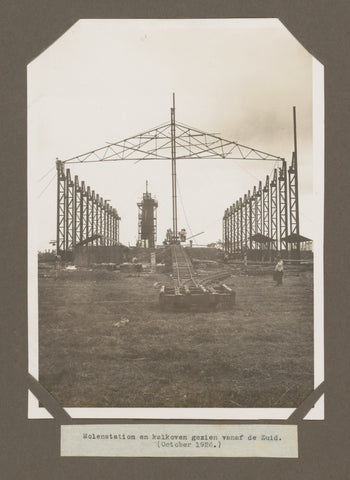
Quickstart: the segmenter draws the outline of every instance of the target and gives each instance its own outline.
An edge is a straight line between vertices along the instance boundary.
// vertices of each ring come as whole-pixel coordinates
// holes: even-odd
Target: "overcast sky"
[[[293,147],[293,125],[292,106],[296,106],[297,112],[301,234],[313,238],[312,119],[312,57],[278,21],[242,20],[81,20],[28,66],[28,117],[29,207],[37,219],[37,249],[45,250],[56,235],[56,196],[55,157],[62,160],[137,134],[170,120],[172,92],[176,92],[176,117],[178,121],[284,158],[290,163]],[[178,162],[179,201],[178,206],[178,226],[194,233],[205,231],[196,241],[204,244],[221,239],[223,213],[226,208],[271,173],[274,163],[222,160],[182,160]],[[145,180],[149,180],[149,189],[158,198],[158,244],[164,240],[166,228],[171,227],[171,161],[142,162],[117,162],[71,165],[71,171],[116,208],[121,216],[120,237],[122,243],[134,245],[137,239],[137,204],[145,188]]]

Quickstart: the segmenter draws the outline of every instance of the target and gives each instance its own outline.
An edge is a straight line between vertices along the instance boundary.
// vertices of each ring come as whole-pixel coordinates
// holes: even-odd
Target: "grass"
[[[238,269],[225,283],[236,289],[237,305],[232,311],[191,313],[161,312],[158,306],[159,288],[154,288],[152,284],[168,282],[170,278],[163,274],[132,276],[128,273],[80,270],[70,272],[62,271],[56,281],[53,274],[39,278],[39,359],[40,381],[64,407],[296,407],[313,389],[313,331],[312,272],[287,269],[283,287],[276,287],[270,276],[244,275]]]

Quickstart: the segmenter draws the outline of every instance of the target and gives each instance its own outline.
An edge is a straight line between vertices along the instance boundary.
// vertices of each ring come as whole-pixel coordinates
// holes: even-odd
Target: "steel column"
[[[57,177],[57,229],[56,248],[57,256],[66,251],[66,236],[65,232],[66,226],[66,178],[63,163],[58,160],[56,161]]]
[[[285,250],[288,257],[288,243],[284,239],[288,234],[288,216],[287,193],[287,176],[286,163],[283,159],[282,166],[279,170],[279,230],[280,248],[281,252]]]
[[[66,221],[65,232],[65,250],[70,250],[72,249],[75,236],[75,232],[73,231],[74,221],[74,212],[75,214],[74,205],[74,183],[71,178],[70,169],[67,169],[66,174],[66,182],[65,205],[65,210],[66,214],[65,217]]]
[[[270,226],[271,238],[271,249],[277,251],[278,249],[278,208],[277,185],[277,169],[274,169],[273,177],[270,186],[271,213],[271,222]]]
[[[262,231],[263,235],[269,238],[270,236],[270,211],[269,190],[269,176],[266,176],[266,180],[265,184],[263,188],[262,195],[263,204],[262,209],[263,225],[263,229]],[[267,250],[269,251],[270,249],[270,240],[266,245]]]

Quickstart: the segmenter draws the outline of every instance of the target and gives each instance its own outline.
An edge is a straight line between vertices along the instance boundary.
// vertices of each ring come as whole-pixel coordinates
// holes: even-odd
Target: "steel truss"
[[[216,135],[207,133],[179,122],[172,117],[172,121],[139,134],[117,142],[111,143],[104,147],[64,160],[63,163],[88,163],[106,161],[123,161],[127,160],[136,162],[146,160],[172,160],[176,154],[176,160],[187,159],[212,159],[253,160],[281,161],[282,158],[265,152],[242,145],[234,141],[226,140]]]
[[[57,175],[57,254],[64,255],[75,247],[81,245],[114,245],[119,244],[119,224],[120,218],[117,211],[88,187],[86,189],[84,180],[80,184],[77,175],[72,181],[70,170],[65,171],[63,162],[56,161]]]

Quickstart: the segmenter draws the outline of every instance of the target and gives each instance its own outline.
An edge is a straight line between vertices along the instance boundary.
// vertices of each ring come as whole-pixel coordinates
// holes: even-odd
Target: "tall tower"
[[[142,201],[138,203],[138,245],[147,248],[154,248],[156,244],[157,234],[157,214],[158,202],[155,197],[152,197],[151,193],[148,192],[148,181],[146,181],[146,191],[143,195]]]

